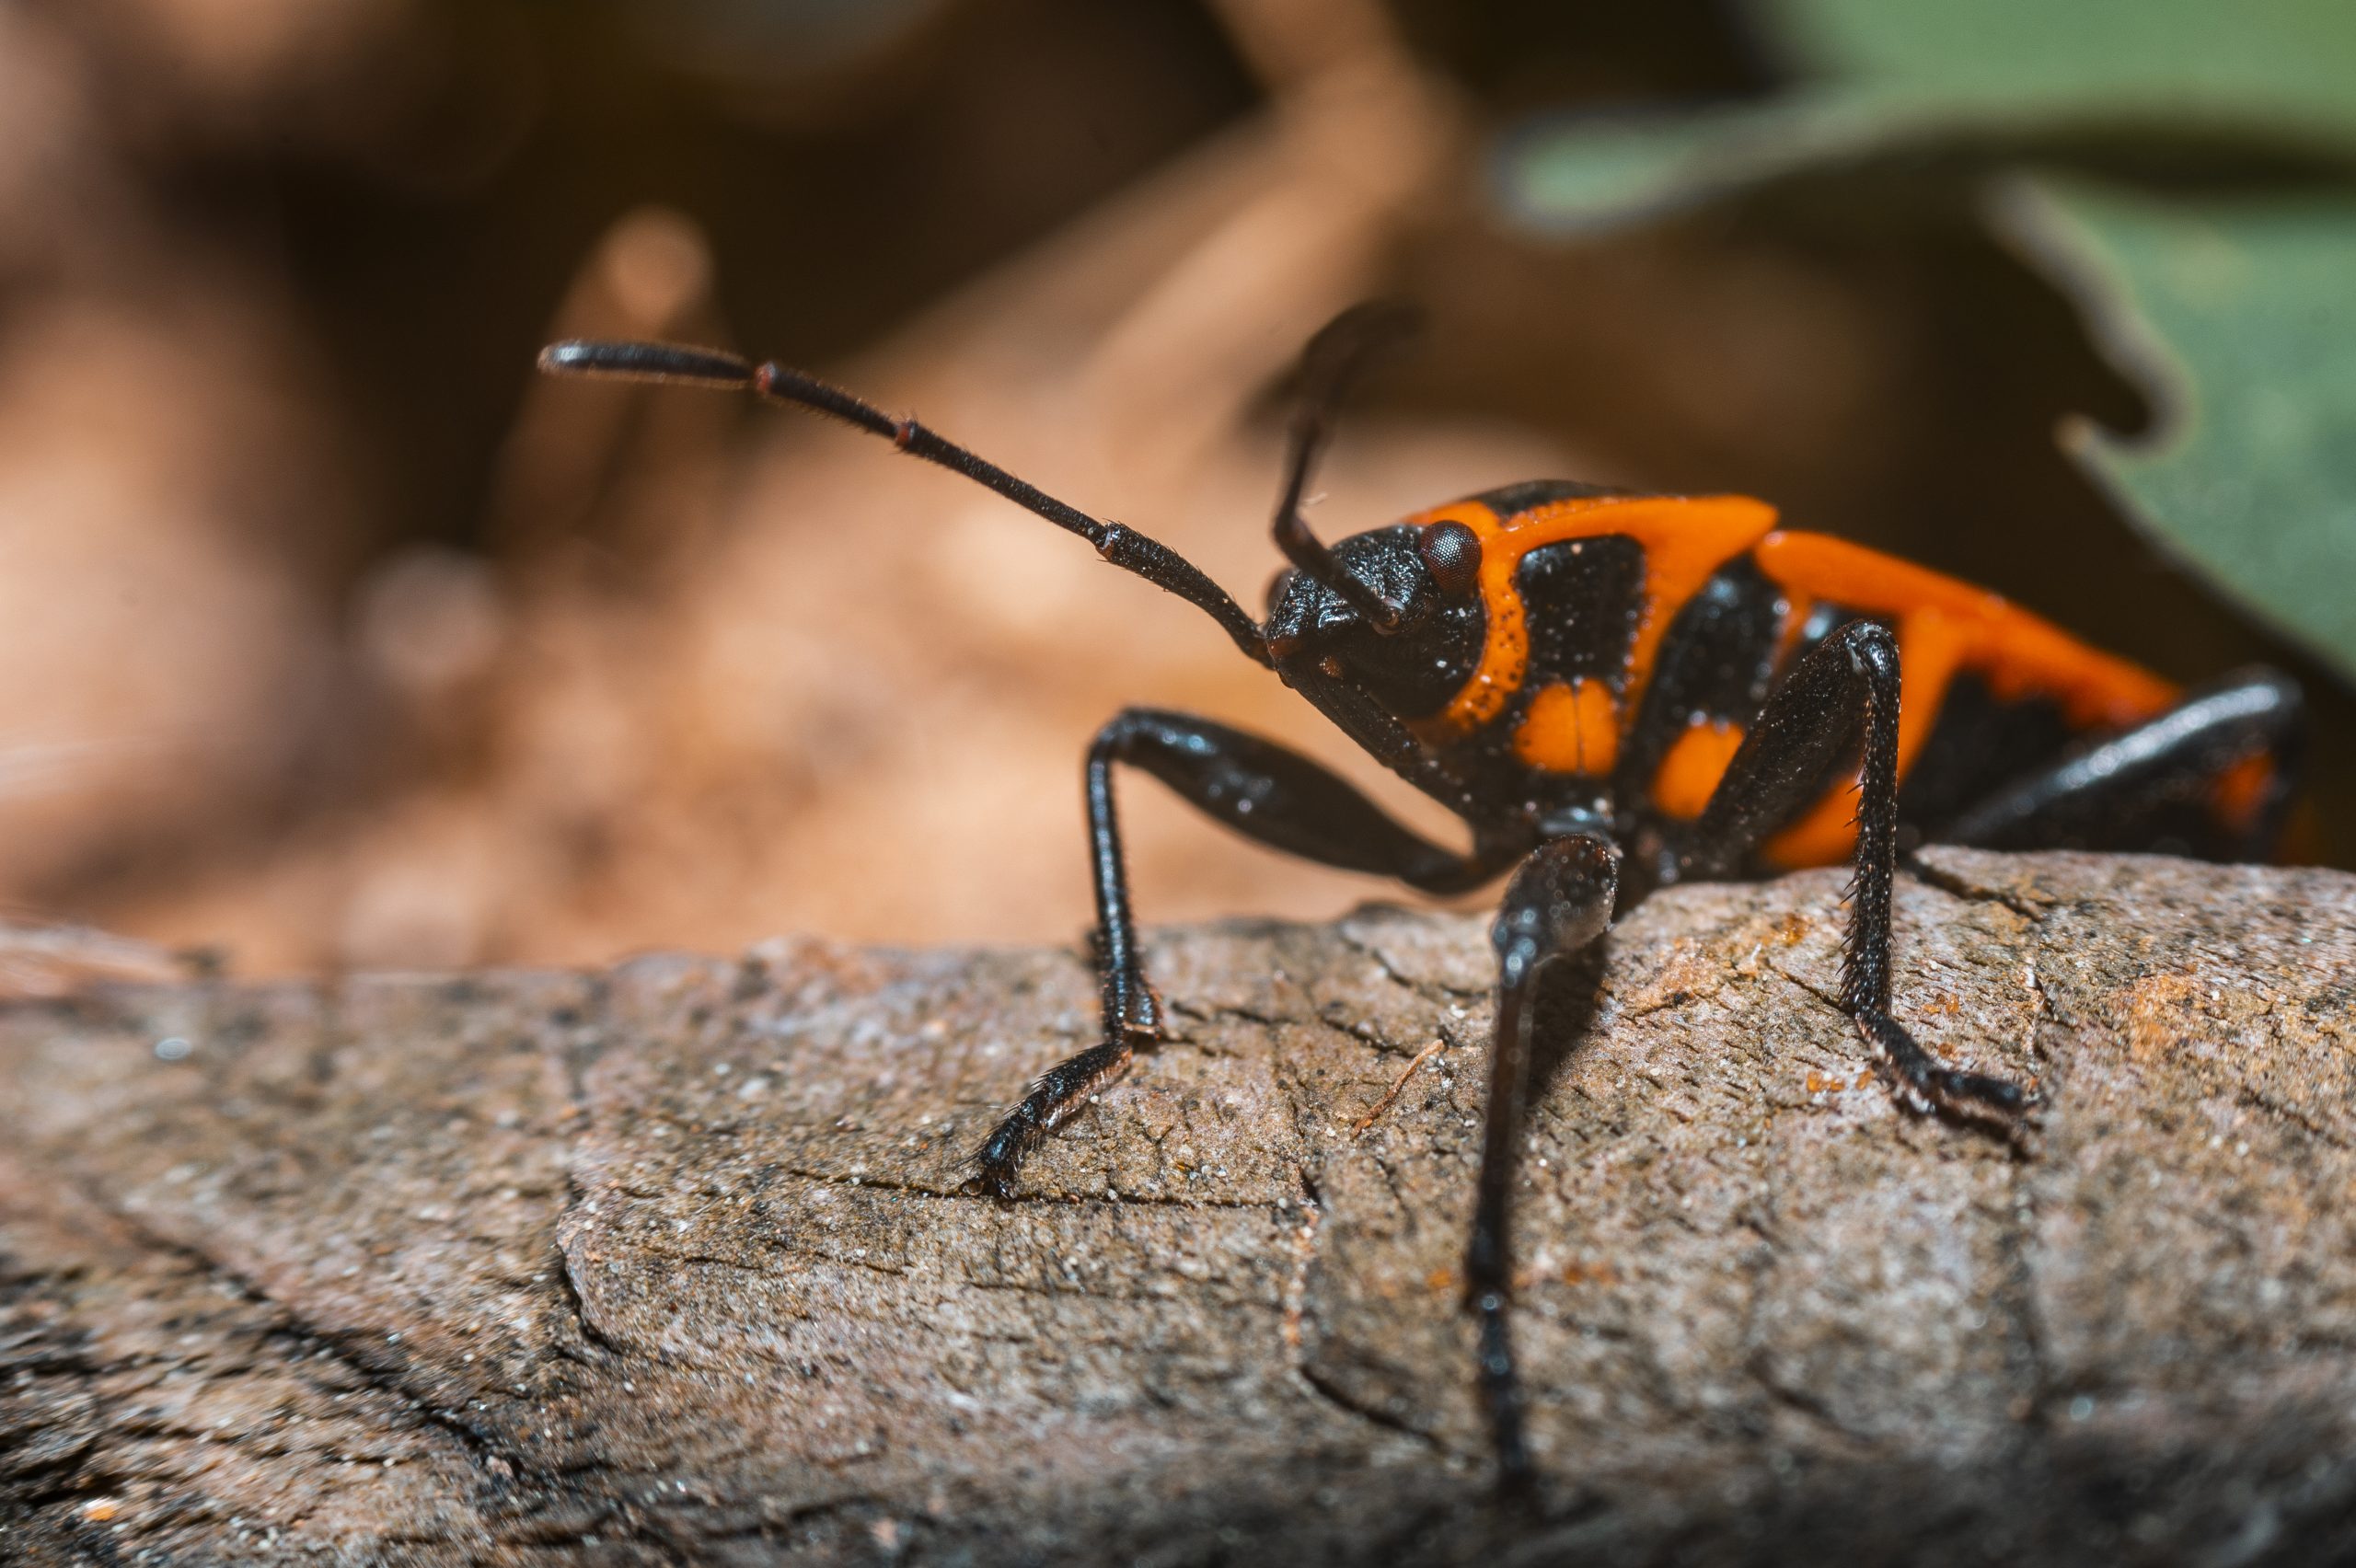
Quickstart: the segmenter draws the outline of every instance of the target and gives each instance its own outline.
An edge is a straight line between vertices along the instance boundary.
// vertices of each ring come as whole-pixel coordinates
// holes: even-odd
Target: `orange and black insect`
[[[1516,484],[1324,546],[1299,514],[1303,492],[1345,383],[1393,315],[1362,306],[1311,342],[1274,536],[1288,561],[1258,623],[1196,568],[1146,536],[1076,510],[934,433],[799,372],[700,350],[653,344],[565,342],[544,352],[544,369],[741,388],[833,416],[976,481],[1090,541],[1104,559],[1193,603],[1370,754],[1466,821],[1472,847],[1460,853],[1411,833],[1334,774],[1274,743],[1178,712],[1131,708],[1103,728],[1086,754],[1085,790],[1097,907],[1103,1039],[1043,1074],[976,1152],[977,1180],[1011,1198],[1025,1155],[1161,1031],[1160,1003],[1141,967],[1111,781],[1116,763],[1150,773],[1208,815],[1268,846],[1433,893],[1461,893],[1510,873],[1492,934],[1499,983],[1483,1151],[1465,1274],[1479,1332],[1478,1372],[1505,1486],[1531,1479],[1509,1340],[1509,1200],[1521,1135],[1537,978],[1657,886],[1849,860],[1854,870],[1840,1005],[1905,1106],[2016,1130],[2032,1104],[2021,1085],[1939,1065],[1890,1014],[1892,884],[1902,847],[1923,839],[2001,848],[2163,849],[2222,859],[2262,856],[2281,830],[2304,724],[2299,688],[2272,671],[2250,669],[2189,692],[2085,644],[1992,594],[1826,536],[1778,529],[1773,509],[1750,498],[1638,495],[1563,481]]]

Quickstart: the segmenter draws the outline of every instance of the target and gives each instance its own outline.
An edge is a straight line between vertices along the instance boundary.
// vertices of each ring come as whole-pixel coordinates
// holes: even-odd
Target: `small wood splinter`
[[[1427,1061],[1447,1048],[1447,1043],[1443,1038],[1436,1040],[1415,1055],[1395,1079],[1387,1091],[1367,1114],[1353,1124],[1353,1136],[1362,1136],[1394,1104],[1415,1072]]]

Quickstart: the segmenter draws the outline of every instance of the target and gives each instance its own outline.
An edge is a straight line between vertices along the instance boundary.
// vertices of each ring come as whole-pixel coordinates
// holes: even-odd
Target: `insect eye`
[[[1478,536],[1468,526],[1453,520],[1438,522],[1426,529],[1417,544],[1421,559],[1444,601],[1460,602],[1471,597],[1476,586],[1482,561],[1482,547]]]

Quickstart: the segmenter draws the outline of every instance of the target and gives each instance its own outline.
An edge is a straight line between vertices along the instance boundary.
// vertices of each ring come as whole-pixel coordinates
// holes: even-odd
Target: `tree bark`
[[[1842,873],[1666,892],[1621,924],[1601,963],[1561,985],[1519,1207],[1520,1329],[1543,1496],[1526,1512],[1493,1505],[1457,1294],[1491,1003],[1481,920],[1372,907],[1323,928],[1239,923],[1161,933],[1149,951],[1172,1034],[1044,1150],[1011,1205],[964,1192],[959,1160],[1027,1077],[1092,1037],[1095,989],[1080,951],[884,952],[797,940],[734,960],[654,956],[605,972],[116,986],[0,1011],[0,1551],[10,1562],[643,1563],[1234,1562],[2300,1562],[2356,1554],[2356,878],[2335,872],[1935,850],[1900,889],[1898,1014],[1942,1055],[2041,1085],[2040,1127],[2023,1147],[1898,1110],[1835,1009]]]

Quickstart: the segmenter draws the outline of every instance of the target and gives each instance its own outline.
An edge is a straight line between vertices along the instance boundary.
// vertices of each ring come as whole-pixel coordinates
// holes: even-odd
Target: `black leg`
[[[1616,899],[1620,856],[1615,845],[1599,836],[1580,835],[1550,841],[1531,852],[1515,873],[1491,930],[1500,985],[1476,1204],[1466,1259],[1466,1305],[1478,1317],[1478,1380],[1491,1425],[1502,1490],[1525,1491],[1533,1475],[1522,1432],[1522,1411],[1509,1334],[1508,1311],[1512,1290],[1511,1199],[1526,1119],[1532,1021],[1539,976],[1549,964],[1591,942],[1607,928]]]
[[[1897,747],[1900,686],[1895,635],[1878,623],[1858,620],[1817,646],[1775,690],[1729,765],[1679,863],[1680,876],[1722,876],[1738,870],[1758,841],[1814,798],[1831,767],[1854,745],[1860,759],[1856,840],[1841,999],[1863,1038],[1887,1070],[1902,1102],[1919,1112],[1937,1110],[2013,1130],[2027,1102],[2024,1090],[2009,1080],[1942,1067],[1890,1015],[1893,885],[1897,839]]]
[[[1102,986],[1103,1041],[1045,1072],[990,1134],[975,1158],[979,1178],[994,1193],[1010,1195],[1020,1162],[1091,1092],[1125,1068],[1137,1043],[1160,1034],[1160,1003],[1142,973],[1111,779],[1114,764],[1131,765],[1155,776],[1200,810],[1259,842],[1324,864],[1394,878],[1421,890],[1441,894],[1469,889],[1496,874],[1510,859],[1507,850],[1484,848],[1468,855],[1447,850],[1398,825],[1348,783],[1310,760],[1262,739],[1198,718],[1164,711],[1129,709],[1100,731],[1088,754],[1085,779],[1097,914],[1096,955]]]
[[[2272,848],[2292,793],[2304,735],[2304,701],[2298,686],[2285,676],[2263,668],[2243,671],[2193,692],[2174,709],[2006,786],[1959,814],[1937,834],[1939,841],[1992,848],[2103,847],[2119,842],[2158,812],[2214,824],[2206,835],[2223,859],[2254,859]],[[2218,824],[2213,801],[2202,798],[2229,768],[2258,755],[2275,763],[2260,796],[2249,802],[2245,820]]]

